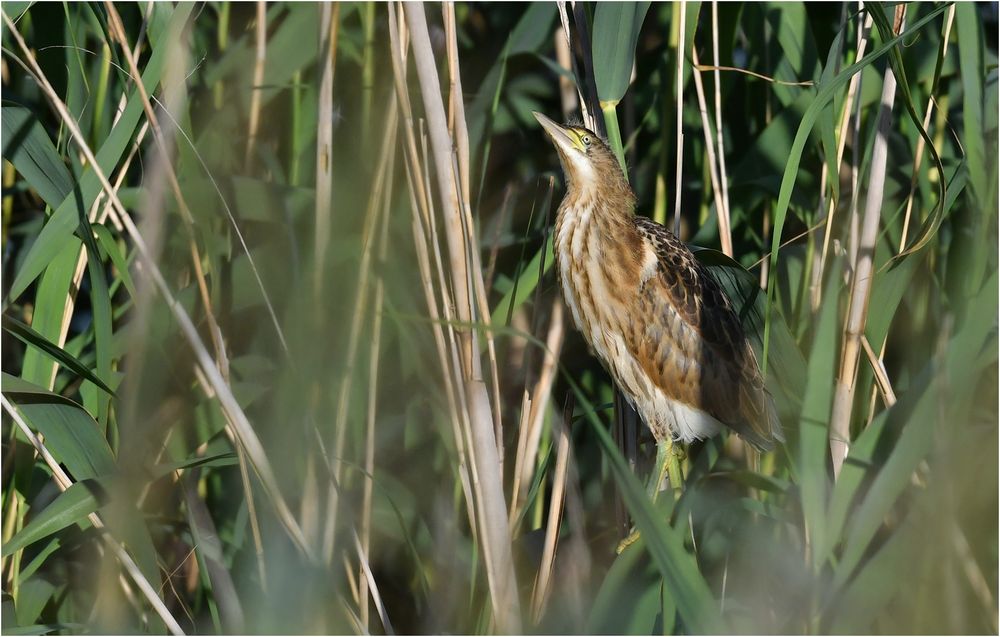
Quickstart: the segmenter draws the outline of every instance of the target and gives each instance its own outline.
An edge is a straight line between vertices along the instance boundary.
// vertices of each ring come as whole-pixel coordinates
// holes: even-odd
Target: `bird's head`
[[[533,112],[534,116],[541,125],[556,147],[565,176],[569,193],[583,195],[589,191],[596,191],[608,196],[618,196],[633,199],[632,191],[612,150],[602,138],[589,129],[576,125],[561,125],[541,113]]]

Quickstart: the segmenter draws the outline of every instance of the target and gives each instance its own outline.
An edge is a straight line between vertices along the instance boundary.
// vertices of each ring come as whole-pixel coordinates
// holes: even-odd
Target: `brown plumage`
[[[634,213],[635,198],[612,151],[595,133],[579,126],[560,126],[544,115],[534,113],[558,149],[568,189],[558,211],[554,245],[561,287],[575,324],[660,443],[672,439],[687,442],[711,436],[727,425],[758,448],[769,450],[782,435],[772,399],[765,388],[755,356],[728,297],[691,251],[666,228]]]

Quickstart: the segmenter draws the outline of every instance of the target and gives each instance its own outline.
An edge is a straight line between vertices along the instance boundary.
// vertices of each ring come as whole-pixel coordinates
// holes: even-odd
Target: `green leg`
[[[672,439],[668,438],[657,443],[657,450],[656,461],[647,487],[647,491],[652,502],[656,502],[664,476],[668,477],[671,487],[674,491],[675,501],[680,497],[682,486],[682,475],[680,466],[683,450],[678,446],[674,445]],[[638,530],[633,530],[627,537],[620,542],[616,548],[616,553],[620,554],[627,547],[637,541],[640,535]]]
[[[673,445],[672,440],[668,439],[664,441],[657,442],[657,451],[655,464],[647,488],[651,501],[656,502],[662,481],[669,473]],[[673,479],[671,476],[671,485],[673,488]]]

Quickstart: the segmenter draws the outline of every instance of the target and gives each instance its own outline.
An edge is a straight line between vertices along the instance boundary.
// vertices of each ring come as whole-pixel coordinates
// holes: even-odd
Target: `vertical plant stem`
[[[680,225],[681,193],[683,166],[683,133],[682,126],[683,92],[683,72],[684,50],[686,39],[686,13],[685,0],[680,0],[680,16],[677,51],[677,65],[675,85],[676,103],[676,157],[675,166],[676,174],[675,185],[674,234],[680,236]]]
[[[625,161],[624,153],[616,109],[617,102],[602,102],[601,107],[609,142],[612,149],[617,159],[627,182],[628,180],[628,173]]]
[[[896,80],[890,68],[886,67],[882,93],[877,118],[877,129],[871,161],[871,170],[865,204],[865,212],[861,229],[857,257],[853,270],[850,300],[845,323],[842,353],[832,409],[829,438],[835,477],[839,477],[840,471],[849,450],[850,436],[850,420],[856,384],[861,342],[865,327],[874,273],[874,256],[884,192],[887,163],[888,137],[892,121],[892,115],[896,86]],[[897,28],[901,22],[900,10],[905,14],[905,4],[897,7]]]
[[[375,33],[375,14],[376,4],[373,0],[365,3],[362,12],[362,21],[364,36],[362,71],[361,135],[363,147],[367,147],[371,129],[372,105],[375,75],[374,37]]]
[[[722,240],[722,246],[729,245],[732,251],[732,225],[728,187],[728,176],[725,155],[721,99],[721,85],[719,65],[718,2],[713,0],[712,5],[712,17],[714,80],[715,115],[717,154],[721,192],[721,200],[723,204],[727,237]]]
[[[572,81],[565,75],[559,75],[560,94],[563,118],[567,121],[580,105],[581,103]],[[568,30],[557,28],[553,35],[554,46],[556,51],[556,58],[558,63],[567,73],[571,73],[573,65],[569,41]],[[561,7],[561,17],[565,11],[564,3],[559,3]]]
[[[830,244],[833,218],[838,202],[831,197],[828,202],[822,250],[820,254],[818,266],[813,268],[811,279],[811,306],[815,314],[818,310],[822,301],[822,283],[824,279],[824,271]],[[852,107],[861,85],[862,73],[856,73],[850,80],[847,96],[842,109],[838,130],[837,167],[841,165],[851,122]],[[855,63],[862,59],[866,50],[873,18],[866,14],[864,21],[858,25],[858,40]],[[852,167],[852,210],[856,210],[856,196],[857,186],[856,173],[859,153],[855,140],[854,161]],[[839,175],[828,177],[839,179]],[[860,101],[856,106],[860,109]]]
[[[317,133],[315,233],[314,247],[315,273],[315,284],[314,293],[317,308],[321,307],[319,301],[323,298],[326,250],[329,244],[333,201],[332,196],[333,108],[333,83],[337,49],[340,3],[331,4],[323,3],[321,11],[321,43],[320,52],[322,56],[318,102],[318,128]],[[317,316],[318,323],[322,320],[322,316]]]
[[[388,169],[387,194],[384,198],[378,249],[378,261],[380,265],[376,269],[375,291],[372,306],[372,333],[369,354],[368,399],[366,423],[364,468],[366,473],[363,483],[362,506],[360,528],[360,549],[365,560],[371,555],[371,522],[375,464],[375,435],[382,318],[384,297],[384,279],[380,273],[386,260],[390,208],[392,201],[391,194],[395,162],[391,162]],[[368,603],[369,585],[362,566],[362,572],[359,576],[360,586],[360,619],[364,625],[368,626]],[[398,110],[396,102],[394,100],[389,109],[394,113]]]
[[[225,52],[228,44],[228,38],[229,20],[231,3],[227,2],[221,2],[219,6],[216,43],[219,49],[220,54]],[[222,108],[224,101],[224,87],[221,79],[218,79],[213,86],[214,109],[218,110]]]
[[[696,49],[692,46],[692,62],[694,66],[692,73],[696,90],[705,141],[705,149],[709,173],[719,226],[720,240],[723,252],[728,256],[733,257],[731,237],[725,205],[717,167],[717,158],[715,154],[711,125],[708,117],[706,101],[702,81],[699,61]]]
[[[499,471],[500,465],[493,426],[493,417],[485,384],[482,380],[481,361],[472,346],[470,333],[465,329],[461,333],[466,398],[468,402],[472,437],[469,444],[473,452],[473,484],[478,486],[478,501],[482,511],[480,539],[482,543],[495,620],[501,631],[520,632],[520,614],[516,582],[511,557],[506,506]],[[463,228],[463,214],[458,202],[459,180],[453,155],[454,141],[449,135],[438,75],[423,7],[418,4],[404,4],[404,11],[412,36],[412,43],[421,92],[424,103],[445,222],[451,272],[459,319],[467,324],[473,319],[475,311],[469,275],[470,263],[476,263],[468,254],[469,247]]]
[[[562,518],[563,507],[565,503],[567,475],[571,441],[566,423],[560,421],[556,428],[556,465],[553,476],[553,481],[548,510],[548,516],[542,558],[535,585],[532,602],[533,618],[535,623],[539,622],[548,600],[551,586],[555,555]]]
[[[546,350],[541,369],[533,392],[529,395],[526,391],[525,398],[530,398],[523,438],[523,456],[519,453],[515,466],[515,474],[511,500],[511,521],[516,520],[524,506],[524,495],[520,486],[530,484],[531,473],[537,459],[546,410],[550,402],[550,396],[564,337],[563,310],[561,301],[557,298],[553,304],[551,323],[546,341]],[[522,436],[519,430],[519,451],[521,450]]]
[[[263,85],[267,48],[267,4],[265,0],[258,0],[256,15],[256,42],[254,70],[251,91],[251,96],[247,142],[244,160],[244,171],[249,174],[256,143],[259,125]]]
[[[388,206],[383,203],[391,198],[392,167],[395,156],[398,109],[394,100],[390,105],[374,183],[368,203],[362,235],[362,250],[357,287],[352,306],[353,310],[344,365],[344,373],[339,386],[334,423],[335,443],[333,456],[334,470],[334,483],[329,486],[327,518],[323,539],[323,557],[327,564],[332,563],[339,496],[343,465],[341,461],[346,443],[347,422],[357,354],[365,319],[368,313],[368,301],[371,294],[369,282],[372,271],[372,255],[377,243],[377,233],[382,215],[388,212]]]

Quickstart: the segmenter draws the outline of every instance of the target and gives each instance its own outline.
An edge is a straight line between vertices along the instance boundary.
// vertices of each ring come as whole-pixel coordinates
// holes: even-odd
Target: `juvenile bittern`
[[[636,199],[611,149],[597,134],[580,126],[562,126],[536,111],[535,116],[554,143],[562,165],[567,192],[558,209],[554,246],[561,288],[576,325],[624,395],[650,429],[657,443],[657,461],[649,486],[654,499],[667,472],[674,488],[679,488],[679,469],[673,441],[688,442],[709,437],[728,427],[761,450],[771,449],[782,433],[773,402],[766,389],[754,353],[730,300],[709,272],[673,233],[650,219],[635,214]]]

